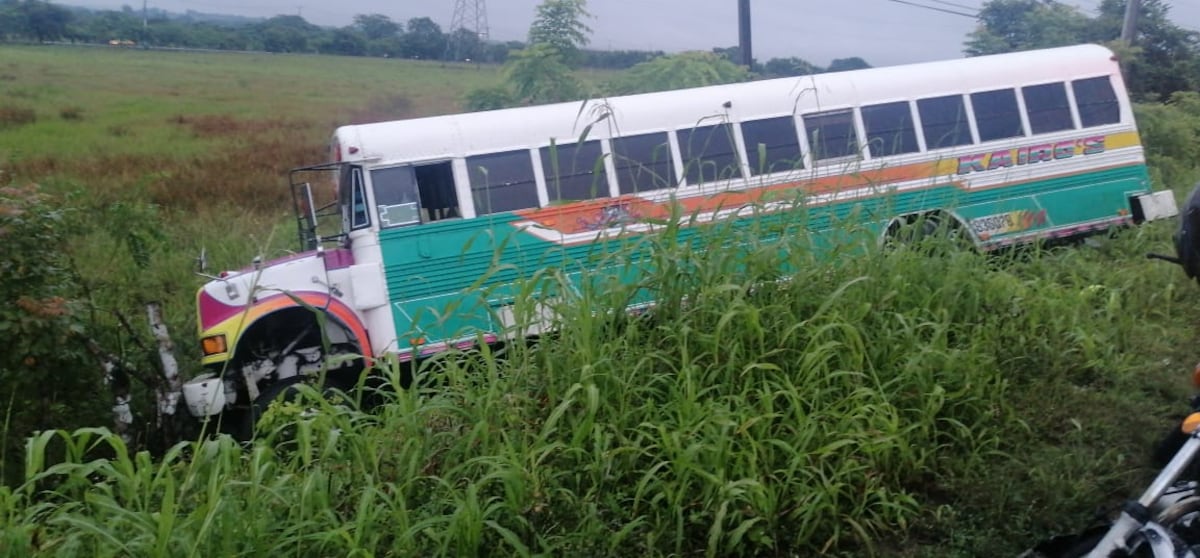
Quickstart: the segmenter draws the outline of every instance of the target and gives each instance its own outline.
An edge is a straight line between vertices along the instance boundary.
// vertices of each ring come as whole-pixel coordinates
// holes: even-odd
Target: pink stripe
[[[218,301],[201,288],[197,297],[198,313],[200,318],[202,330],[206,330],[220,323],[244,310],[245,306],[232,306],[224,304]]]
[[[325,261],[327,270],[334,270],[347,268],[355,264],[353,254],[349,249],[343,248],[339,248],[325,252]]]

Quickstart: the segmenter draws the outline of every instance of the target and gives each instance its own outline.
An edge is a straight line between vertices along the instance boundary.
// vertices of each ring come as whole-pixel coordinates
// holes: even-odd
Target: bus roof
[[[728,119],[737,121],[845,108],[861,105],[914,99],[943,93],[952,94],[1108,75],[1112,77],[1116,86],[1123,88],[1117,60],[1109,49],[1095,44],[1074,46],[968,58],[712,86],[569,102],[339,127],[333,137],[343,160],[370,160],[386,163],[431,161],[549,145],[551,138],[560,144],[574,143],[592,122],[587,139],[601,139],[715,123]],[[611,116],[597,123],[605,112]]]

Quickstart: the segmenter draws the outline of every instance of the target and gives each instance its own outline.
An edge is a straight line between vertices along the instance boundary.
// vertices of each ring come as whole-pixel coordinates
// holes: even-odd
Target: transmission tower
[[[446,59],[456,61],[462,61],[466,56],[471,45],[467,43],[468,37],[458,31],[463,28],[478,38],[478,43],[484,43],[488,38],[488,22],[487,18],[485,0],[455,0],[455,7],[449,30],[450,34],[450,39],[447,46]]]

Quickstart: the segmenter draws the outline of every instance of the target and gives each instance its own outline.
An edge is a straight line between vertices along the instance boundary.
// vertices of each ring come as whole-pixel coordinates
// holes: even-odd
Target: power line
[[[889,1],[901,4],[924,9],[966,17],[973,19],[977,19],[978,18],[977,14],[973,14],[921,4],[904,0],[889,0]]]
[[[941,0],[925,0],[933,3],[940,4],[960,8],[970,10],[978,10],[982,8],[979,6],[975,6],[965,5],[947,1]]]

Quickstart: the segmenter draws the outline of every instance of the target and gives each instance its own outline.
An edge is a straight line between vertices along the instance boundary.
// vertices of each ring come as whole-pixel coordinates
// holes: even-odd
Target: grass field
[[[812,261],[805,237],[761,245],[762,231],[722,231],[708,241],[747,246],[737,260],[712,249],[704,259],[666,234],[654,242],[659,274],[650,282],[666,302],[653,321],[616,325],[588,309],[621,306],[623,291],[587,292],[566,308],[562,334],[554,342],[443,364],[441,384],[427,392],[403,391],[377,413],[357,412],[353,401],[310,401],[325,412],[308,415],[298,406],[276,408],[266,420],[267,437],[246,450],[221,440],[180,446],[158,459],[129,452],[116,437],[97,431],[43,434],[30,441],[17,482],[0,489],[0,554],[11,556],[441,555],[798,556],[829,554],[921,557],[1012,555],[1049,533],[1073,531],[1141,488],[1150,475],[1147,448],[1186,404],[1200,293],[1174,266],[1145,262],[1145,251],[1169,252],[1170,223],[1159,223],[1064,249],[991,258],[957,250],[876,252],[832,262]],[[243,265],[256,252],[278,252],[293,243],[283,175],[292,166],[322,161],[325,138],[337,123],[451,112],[466,89],[499,81],[497,69],[354,58],[145,52],[128,50],[0,47],[0,115],[18,115],[0,124],[1,183],[37,181],[61,203],[81,209],[70,250],[99,307],[133,313],[145,299],[165,300],[185,366],[191,366],[192,259],[203,246],[217,269]],[[787,283],[769,283],[782,259],[803,272]],[[140,235],[145,255],[129,250],[130,235]]]

